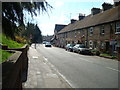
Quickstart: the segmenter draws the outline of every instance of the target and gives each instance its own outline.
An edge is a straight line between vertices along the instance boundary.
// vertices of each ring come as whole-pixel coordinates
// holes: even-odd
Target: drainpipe
[[[87,30],[86,41],[87,41],[86,45],[88,48],[88,28]]]

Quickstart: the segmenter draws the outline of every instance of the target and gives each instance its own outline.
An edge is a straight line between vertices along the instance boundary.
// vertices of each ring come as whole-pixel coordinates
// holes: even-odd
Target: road
[[[36,50],[43,55],[43,57],[51,63],[59,72],[68,83],[74,88],[118,88],[118,72],[120,72],[118,69],[118,61],[113,60],[100,57],[96,56],[92,56],[82,55],[76,53],[65,51],[65,49],[63,49],[55,47],[45,47],[44,45],[38,44]]]

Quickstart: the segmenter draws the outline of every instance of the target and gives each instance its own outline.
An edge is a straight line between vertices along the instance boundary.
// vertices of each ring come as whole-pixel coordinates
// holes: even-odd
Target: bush
[[[96,55],[99,56],[100,56],[100,52],[98,51],[96,51]]]
[[[19,36],[15,36],[16,41],[19,43],[26,43],[26,39],[23,38]]]
[[[92,49],[91,51],[93,55],[95,55],[99,56],[100,55],[100,51],[96,50],[97,49]]]

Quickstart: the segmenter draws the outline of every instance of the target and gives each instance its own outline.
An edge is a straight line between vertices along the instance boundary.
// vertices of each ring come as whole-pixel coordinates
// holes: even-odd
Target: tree
[[[36,25],[32,23],[29,23],[28,21],[26,28],[27,29],[23,32],[22,36],[26,38],[27,40],[33,43],[42,43],[42,36],[41,31],[37,25],[36,23]],[[32,41],[30,41],[30,40],[31,40]]]
[[[37,15],[37,10],[40,14],[40,11],[46,11],[46,13],[48,8],[52,8],[52,6],[51,6],[44,0],[42,1],[44,2],[3,2],[2,5],[2,25],[3,33],[5,33],[5,34],[13,39],[15,38],[14,33],[15,35],[15,32],[19,31],[18,28],[18,26],[22,26],[26,25],[24,23],[23,16],[24,18],[23,10],[24,10],[28,11],[31,15],[32,18],[34,14],[36,17]]]
[[[42,41],[43,38],[42,37],[41,31],[37,25],[36,23],[34,34],[33,37],[33,41],[31,42],[36,43],[42,43],[43,39]]]

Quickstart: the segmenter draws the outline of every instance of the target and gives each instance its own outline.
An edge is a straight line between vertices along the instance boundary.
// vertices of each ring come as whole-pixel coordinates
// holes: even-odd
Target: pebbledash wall
[[[91,9],[92,14],[89,15],[81,19],[78,20],[80,21],[76,21],[69,24],[61,30],[56,34],[57,40],[57,42],[56,42],[60,47],[64,47],[65,45],[69,43],[74,44],[80,43],[84,44],[88,47],[94,49],[96,49],[100,51],[105,52],[112,54],[113,54],[117,53],[120,49],[120,11],[120,5],[116,5],[118,6],[113,6],[113,7],[106,10],[105,11],[101,10],[100,12],[98,11],[94,15]],[[96,10],[100,10],[97,8],[93,8]]]

